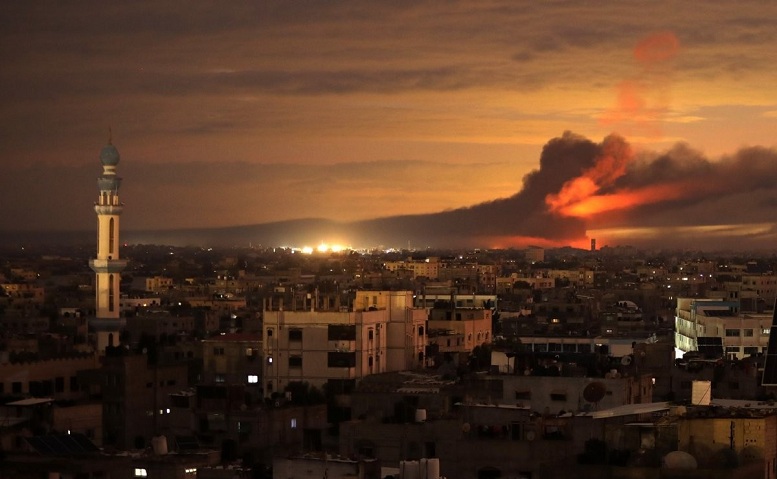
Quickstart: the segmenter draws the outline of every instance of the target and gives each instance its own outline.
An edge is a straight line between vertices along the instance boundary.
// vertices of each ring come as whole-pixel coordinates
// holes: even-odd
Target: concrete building
[[[264,311],[263,363],[264,367],[264,396],[282,391],[289,382],[305,381],[319,388],[330,381],[353,385],[357,379],[374,373],[412,369],[423,365],[426,342],[426,310],[413,307],[412,291],[357,291],[351,311],[345,308],[317,310],[315,301],[310,303],[310,310],[285,311],[282,304],[266,304]]]
[[[123,355],[117,352],[106,355],[103,361],[103,367],[91,375],[101,390],[103,406],[103,438],[105,445],[110,445],[120,449],[142,449],[149,445],[153,437],[166,431],[170,428],[171,395],[188,387],[188,375],[187,364],[183,362],[172,364],[150,364],[147,355]]]
[[[103,168],[103,173],[98,179],[99,196],[94,206],[98,221],[97,242],[97,256],[90,261],[90,266],[95,273],[96,315],[90,322],[90,327],[95,331],[97,351],[104,352],[107,346],[118,345],[118,333],[124,325],[120,312],[120,292],[121,272],[126,267],[127,261],[120,259],[120,216],[123,210],[123,203],[120,202],[118,192],[122,180],[115,174],[120,158],[118,151],[110,142],[100,151],[100,158]]]
[[[440,265],[439,258],[435,257],[431,257],[424,260],[415,260],[409,259],[401,261],[389,261],[384,264],[384,267],[389,271],[395,272],[401,270],[407,270],[412,271],[412,280],[421,277],[431,279],[437,279],[439,274]]]
[[[699,299],[693,298],[678,298],[675,319],[675,345],[677,357],[682,357],[686,352],[698,350],[699,338],[720,338],[724,348],[725,355],[730,358],[740,359],[753,354],[765,352],[771,327],[772,314],[742,313],[738,300]]]
[[[229,333],[202,340],[204,369],[202,380],[203,384],[224,384],[231,385],[240,384],[246,386],[246,392],[253,391],[252,395],[258,399],[263,396],[261,392],[263,383],[262,338],[260,334],[246,333]]]
[[[91,353],[72,353],[45,360],[25,360],[11,361],[10,355],[4,355],[0,361],[0,395],[22,398],[31,396],[36,397],[49,397],[59,400],[72,400],[80,398],[81,394],[77,378],[77,371],[97,368],[99,364],[97,357]]]

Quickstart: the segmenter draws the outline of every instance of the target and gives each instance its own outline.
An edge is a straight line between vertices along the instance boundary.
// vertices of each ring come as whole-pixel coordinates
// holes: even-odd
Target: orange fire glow
[[[669,184],[653,185],[635,190],[625,190],[610,194],[590,196],[576,203],[565,206],[559,210],[562,215],[585,218],[604,212],[629,208],[636,206],[681,198],[687,194],[688,190],[677,184]]]
[[[546,203],[553,211],[562,213],[567,209],[595,195],[602,187],[609,186],[626,172],[626,166],[632,155],[630,147],[621,137],[611,136],[604,141],[602,154],[596,160],[595,164],[580,176],[565,183],[558,194],[551,194],[546,197]]]
[[[587,237],[552,240],[545,238],[526,236],[500,236],[488,238],[486,241],[493,249],[519,248],[525,248],[533,246],[545,248],[556,248],[566,246],[571,246],[576,248],[587,249],[590,245],[590,239]]]

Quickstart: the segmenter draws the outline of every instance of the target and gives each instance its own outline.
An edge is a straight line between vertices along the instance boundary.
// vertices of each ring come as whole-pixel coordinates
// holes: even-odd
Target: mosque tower
[[[99,195],[94,207],[98,221],[96,258],[90,260],[90,267],[95,272],[96,314],[89,324],[97,336],[97,350],[102,354],[107,346],[118,346],[119,342],[118,335],[125,322],[120,315],[120,290],[121,272],[126,266],[126,260],[121,260],[119,253],[120,235],[120,216],[124,206],[119,200],[118,191],[122,180],[116,174],[116,168],[120,158],[118,151],[112,144],[110,138],[108,144],[102,148],[99,156],[104,170],[97,180]]]

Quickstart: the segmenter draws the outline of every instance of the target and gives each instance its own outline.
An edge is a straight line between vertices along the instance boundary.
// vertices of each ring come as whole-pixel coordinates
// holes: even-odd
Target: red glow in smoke
[[[660,123],[668,110],[668,89],[671,70],[668,67],[671,61],[679,52],[680,42],[672,32],[661,32],[649,36],[641,40],[634,48],[633,55],[642,69],[632,78],[624,80],[617,85],[616,106],[605,112],[600,118],[600,123],[616,128],[621,134],[630,135],[637,133],[656,138],[662,135]]]
[[[635,59],[647,67],[652,67],[654,64],[667,61],[676,56],[679,50],[680,44],[674,33],[670,32],[661,32],[649,36],[640,41],[636,46],[634,50],[634,55]]]
[[[595,160],[594,166],[585,171],[578,177],[566,182],[558,193],[547,195],[545,200],[551,211],[566,216],[585,218],[607,211],[629,208],[649,203],[681,197],[683,190],[671,185],[657,185],[629,191],[625,190],[602,195],[598,194],[602,189],[611,187],[617,179],[625,174],[627,165],[633,155],[630,146],[620,137],[611,135],[604,142],[601,155]],[[621,130],[629,130],[631,126],[639,126],[642,132],[654,136],[660,136],[659,121],[666,109],[663,91],[666,81],[666,72],[660,68],[677,55],[680,45],[676,36],[670,32],[660,32],[642,39],[635,47],[633,53],[642,70],[636,78],[624,81],[618,86],[617,107],[600,118],[603,123],[614,124]]]
[[[499,236],[486,239],[486,244],[492,245],[490,247],[495,249],[518,248],[525,248],[535,246],[545,248],[556,248],[566,246],[571,246],[576,248],[587,249],[590,245],[590,241],[587,237],[552,240],[544,238],[524,236]]]
[[[604,212],[635,207],[641,205],[677,199],[687,195],[689,190],[683,185],[674,183],[668,184],[653,185],[634,190],[625,190],[610,194],[602,195],[594,195],[560,209],[560,213],[566,216],[586,218]]]
[[[612,185],[616,179],[626,173],[626,166],[632,155],[631,148],[623,139],[617,136],[611,136],[604,140],[602,153],[596,160],[594,165],[579,176],[565,183],[558,194],[551,194],[546,197],[546,203],[552,211],[562,213],[572,206],[585,200],[594,195],[604,187]]]

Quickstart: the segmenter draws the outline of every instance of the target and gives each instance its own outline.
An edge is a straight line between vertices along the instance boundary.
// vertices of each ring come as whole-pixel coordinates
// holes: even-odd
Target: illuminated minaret
[[[116,167],[121,157],[109,138],[109,143],[100,151],[100,158],[103,168],[103,173],[97,180],[99,196],[94,208],[97,215],[97,255],[95,259],[90,260],[90,267],[96,274],[95,282],[96,298],[96,316],[90,323],[97,337],[97,348],[102,354],[107,346],[118,346],[118,333],[125,323],[120,316],[120,289],[121,271],[126,267],[126,261],[119,258],[120,216],[124,206],[119,200],[118,191],[122,180],[116,174]]]

